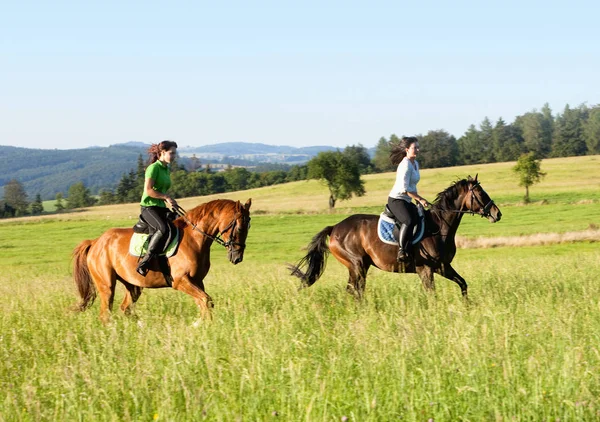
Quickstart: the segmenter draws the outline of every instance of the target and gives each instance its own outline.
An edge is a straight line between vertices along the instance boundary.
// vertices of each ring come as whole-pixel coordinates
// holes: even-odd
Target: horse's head
[[[249,210],[251,205],[251,199],[249,199],[243,206],[238,200],[235,204],[233,214],[226,218],[222,218],[219,226],[219,230],[228,250],[228,258],[234,265],[242,262],[246,244],[246,240],[250,226],[250,214]]]
[[[492,223],[500,221],[502,214],[498,207],[481,186],[477,179],[477,174],[474,179],[469,176],[467,180],[468,193],[465,199],[465,206],[472,212],[487,218]]]

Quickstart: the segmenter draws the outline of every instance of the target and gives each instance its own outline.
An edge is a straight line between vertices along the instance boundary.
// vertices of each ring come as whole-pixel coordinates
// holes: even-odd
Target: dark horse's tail
[[[94,241],[90,240],[84,240],[73,250],[73,275],[78,292],[81,298],[81,302],[74,308],[79,311],[85,311],[88,307],[92,305],[96,297],[96,289],[92,280],[87,263],[87,256],[90,248]]]
[[[328,226],[316,235],[313,238],[307,248],[308,251],[306,256],[300,260],[296,266],[288,265],[292,275],[296,276],[301,279],[304,287],[308,287],[315,283],[321,276],[325,268],[326,260],[329,250],[327,242],[327,238],[331,233],[334,226]],[[305,266],[307,267],[305,273],[301,268]]]

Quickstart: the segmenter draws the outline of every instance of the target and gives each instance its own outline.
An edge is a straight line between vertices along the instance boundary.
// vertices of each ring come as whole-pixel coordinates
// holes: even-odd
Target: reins
[[[176,214],[183,218],[192,228],[194,230],[211,239],[220,245],[226,248],[229,248],[233,245],[246,246],[232,240],[233,236],[230,236],[230,240],[225,241],[221,238],[219,233],[215,236],[209,234],[200,229],[197,225],[191,222],[186,216],[186,212],[180,205],[175,205],[173,208]],[[235,216],[232,221],[226,228],[221,231],[222,234],[226,232],[235,225],[236,219]]]
[[[466,210],[450,210],[439,207],[439,211],[444,212],[475,215],[477,214],[481,216],[482,218],[491,216],[489,212],[491,207],[495,205],[494,201],[490,199],[488,203],[484,205],[479,198],[475,195],[474,191],[475,187],[480,186],[480,182],[475,182],[472,186],[468,188],[471,195],[471,202],[473,202],[473,198],[481,208],[481,212],[476,212],[470,209]],[[436,205],[435,203],[431,205]]]

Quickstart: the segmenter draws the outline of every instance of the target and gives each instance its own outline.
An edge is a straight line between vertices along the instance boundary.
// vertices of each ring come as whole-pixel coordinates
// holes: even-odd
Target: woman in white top
[[[409,245],[411,240],[413,231],[418,219],[418,214],[416,205],[411,202],[413,199],[421,204],[425,207],[430,206],[429,202],[418,194],[416,186],[420,179],[419,166],[416,158],[419,151],[419,145],[417,137],[403,137],[399,143],[393,147],[390,156],[393,165],[398,165],[395,184],[390,192],[388,200],[388,206],[398,221],[402,224],[400,229],[398,259],[399,262],[410,260],[411,249]]]

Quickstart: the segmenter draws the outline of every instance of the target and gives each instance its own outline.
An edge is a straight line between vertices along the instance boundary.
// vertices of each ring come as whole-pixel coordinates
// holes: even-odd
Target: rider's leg
[[[142,207],[142,218],[153,228],[154,233],[149,240],[147,253],[140,262],[136,270],[140,275],[145,276],[148,272],[151,259],[163,251],[165,245],[164,240],[169,234],[170,228],[167,222],[166,215],[167,208],[153,207]]]
[[[147,274],[151,260],[160,253],[162,252],[163,246],[163,233],[157,230],[150,238],[148,244],[148,248],[146,253],[137,266],[136,270],[140,275],[145,276]]]
[[[417,221],[418,215],[415,206],[407,201],[395,198],[388,198],[388,207],[392,212],[400,224],[399,243],[399,247],[397,259],[400,262],[409,260],[412,250],[411,243],[414,226]]]

